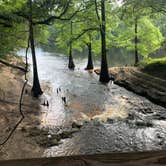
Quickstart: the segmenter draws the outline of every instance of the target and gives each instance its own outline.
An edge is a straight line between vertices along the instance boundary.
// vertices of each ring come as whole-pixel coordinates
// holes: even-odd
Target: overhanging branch
[[[88,28],[83,30],[82,33],[81,33],[74,38],[71,39],[71,42],[73,42],[77,40],[81,37],[87,32],[96,30],[96,31],[100,29],[97,27],[91,27],[93,28]]]
[[[33,25],[42,24],[48,25],[54,20],[60,20],[65,21],[70,20],[78,13],[82,11],[83,10],[78,10],[76,11],[71,15],[67,18],[63,18],[61,15],[57,16],[51,16],[45,20],[41,21],[33,22]]]

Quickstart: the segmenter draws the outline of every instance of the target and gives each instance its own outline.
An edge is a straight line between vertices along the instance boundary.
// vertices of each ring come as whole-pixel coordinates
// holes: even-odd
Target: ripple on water
[[[67,68],[67,58],[60,56],[52,56],[48,53],[42,53],[42,56],[38,56],[38,64],[40,80],[44,86],[45,92],[49,101],[50,105],[48,109],[42,107],[43,111],[42,118],[42,125],[46,127],[50,127],[50,130],[59,126],[63,127],[70,126],[74,120],[85,120],[89,122],[84,125],[79,132],[75,133],[72,138],[63,140],[61,145],[46,149],[44,156],[55,156],[62,155],[83,154],[106,153],[113,152],[140,151],[161,149],[165,148],[166,142],[166,127],[164,117],[154,116],[157,113],[161,115],[166,111],[166,109],[152,103],[146,99],[126,90],[125,89],[114,84],[103,85],[98,82],[98,76],[94,74],[90,74],[83,70],[87,62],[80,59],[74,60],[78,68],[74,71],[69,71]],[[65,95],[67,102],[67,106],[65,106],[61,99]],[[152,125],[150,126],[145,126],[149,120]],[[57,93],[57,88],[61,88],[61,92]],[[110,121],[107,121],[108,117]],[[139,123],[136,121],[142,121]],[[140,124],[143,126],[138,126]]]

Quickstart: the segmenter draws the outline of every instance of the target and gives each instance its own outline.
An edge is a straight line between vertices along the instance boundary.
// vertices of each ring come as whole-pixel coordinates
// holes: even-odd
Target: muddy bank
[[[165,107],[166,107],[166,80],[156,77],[150,75],[143,72],[137,68],[133,67],[111,67],[113,68],[109,68],[109,73],[115,77],[115,84],[125,87],[125,88],[134,92],[145,97],[146,97],[155,103],[159,104]],[[97,69],[94,71],[98,74],[100,71]]]
[[[21,123],[17,128],[10,138],[5,144],[1,145],[0,146],[0,159],[10,159],[23,158],[36,157],[40,157],[43,151],[43,148],[38,145],[32,138],[28,136],[28,133],[35,127],[40,125],[39,116],[40,118],[40,107],[39,102],[38,100],[31,97],[30,92],[30,88],[31,88],[28,84],[26,87],[26,94],[24,94],[23,102],[23,106],[22,109],[25,117]],[[21,115],[19,111],[19,102],[21,91],[24,81],[23,77],[24,73],[20,70],[11,68],[4,65],[0,64],[0,125],[0,144],[2,144],[6,139],[15,126],[21,118]]]

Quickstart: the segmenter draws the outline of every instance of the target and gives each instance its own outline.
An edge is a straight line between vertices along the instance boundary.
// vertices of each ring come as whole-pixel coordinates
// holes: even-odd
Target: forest
[[[81,155],[98,154],[117,152],[133,152],[144,151],[165,150],[166,140],[165,126],[166,118],[166,0],[0,0],[0,117],[0,132],[0,160],[9,159],[20,159],[38,157],[50,157],[74,155]],[[19,144],[22,145],[17,149]]]

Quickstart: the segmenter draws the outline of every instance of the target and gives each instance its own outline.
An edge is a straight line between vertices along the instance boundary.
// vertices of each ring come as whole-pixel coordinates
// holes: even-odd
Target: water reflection
[[[39,77],[46,96],[50,104],[49,108],[42,107],[43,114],[42,115],[42,125],[45,127],[53,128],[57,126],[66,127],[71,125],[74,120],[79,120],[90,121],[82,127],[80,132],[74,134],[74,137],[69,139],[65,139],[61,145],[46,149],[44,156],[53,156],[62,155],[81,154],[104,153],[112,152],[133,151],[156,150],[165,148],[166,142],[165,123],[160,123],[160,119],[154,121],[154,115],[160,111],[161,116],[166,110],[165,109],[152,103],[146,99],[126,90],[125,89],[111,83],[106,86],[99,83],[98,80],[98,76],[93,73],[89,73],[84,71],[87,61],[86,59],[76,59],[75,63],[77,67],[75,71],[71,71],[67,69],[67,64],[68,60],[66,56],[61,55],[57,56],[53,53],[46,53],[40,50],[37,54]],[[67,105],[63,104],[62,97],[66,96]],[[94,64],[98,66],[99,62],[97,60]],[[61,91],[57,93],[57,88],[61,88]],[[159,132],[160,137],[157,136]]]

